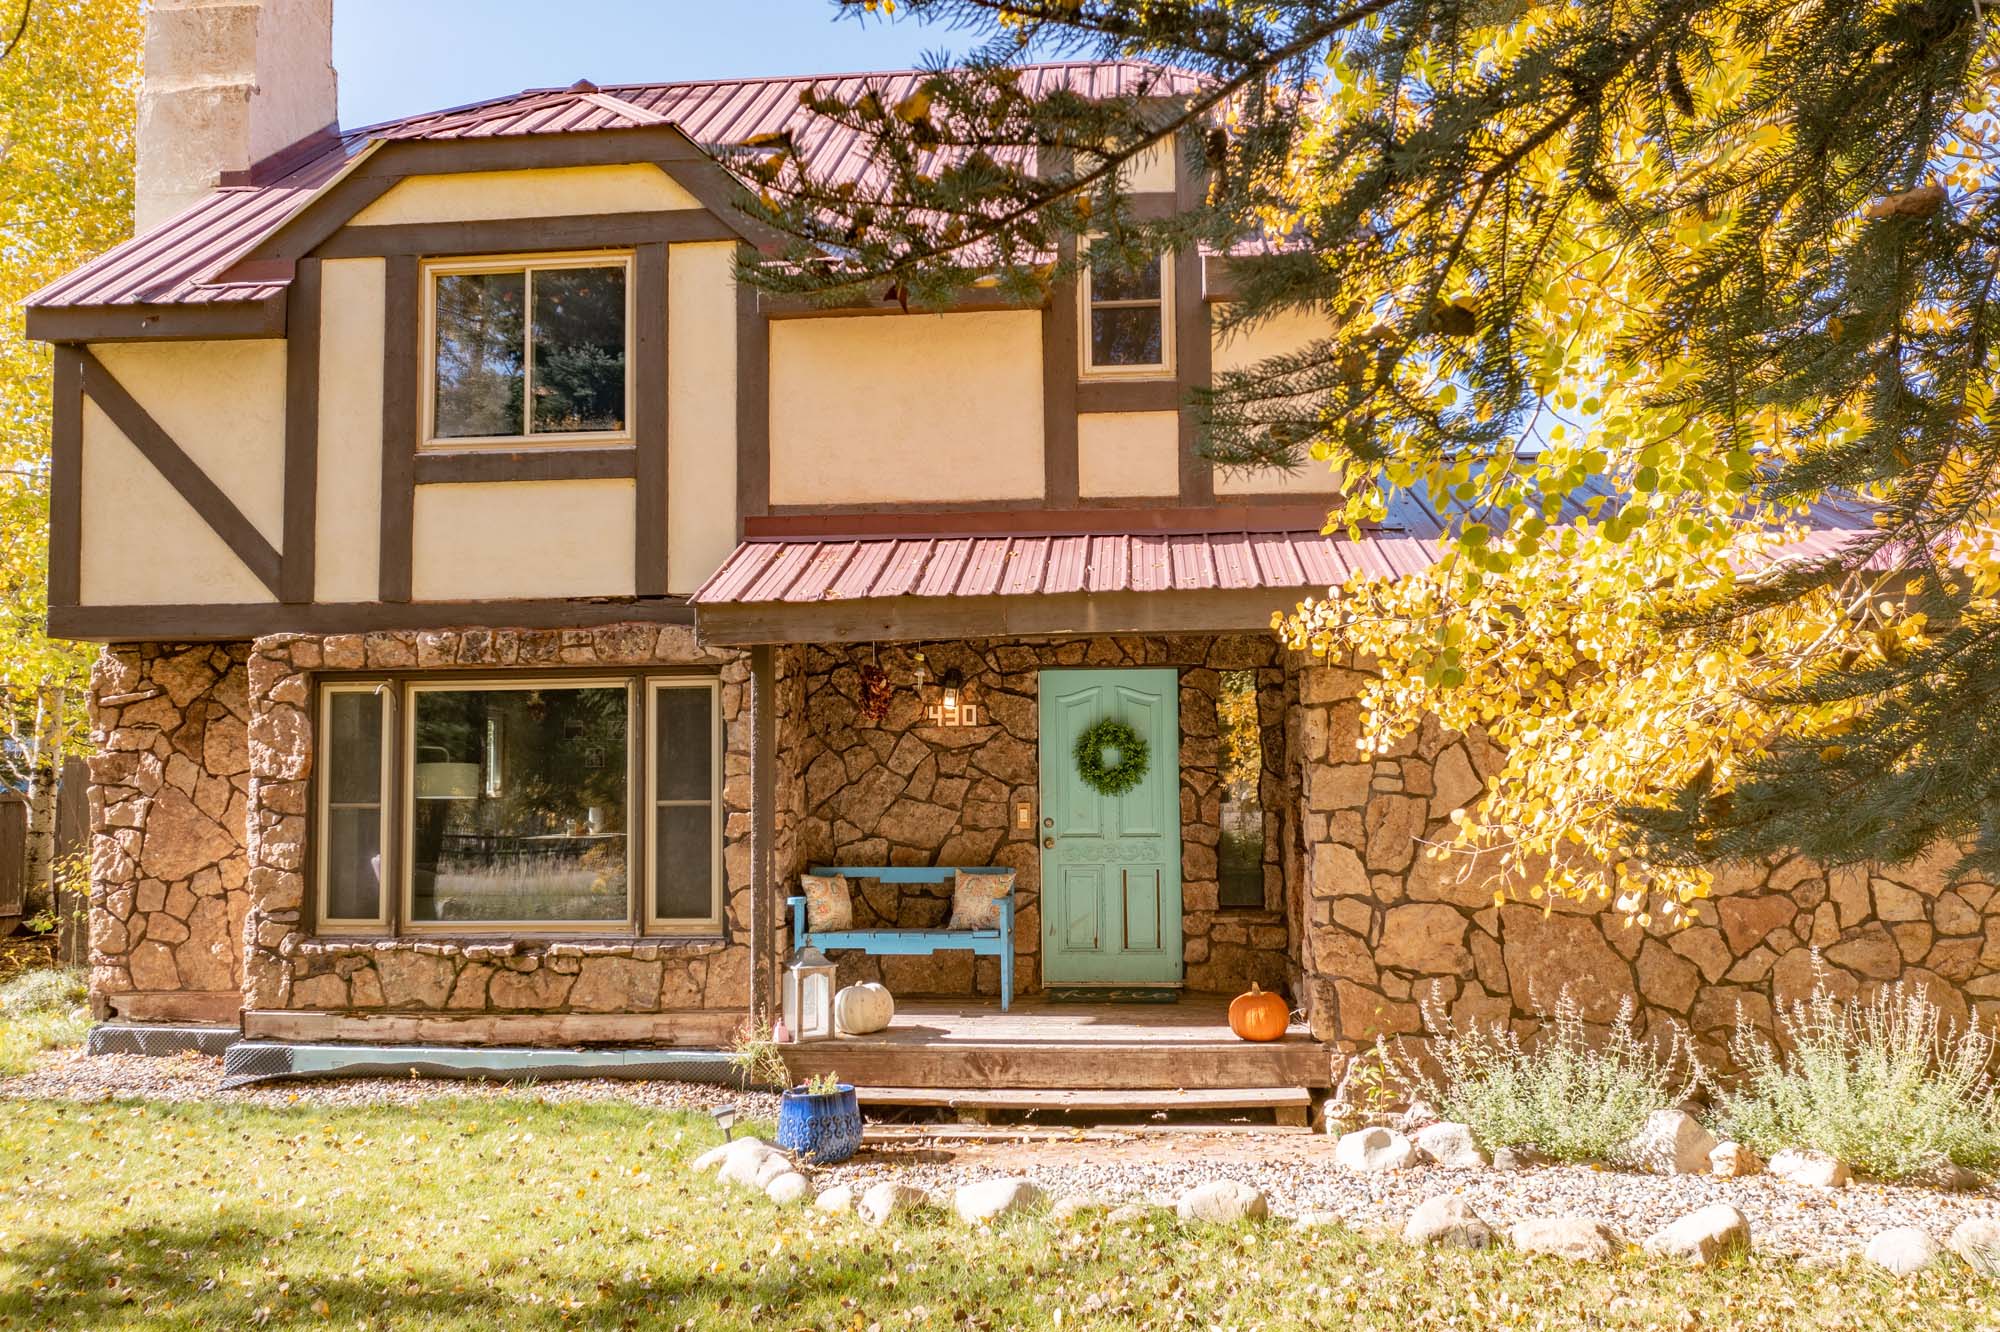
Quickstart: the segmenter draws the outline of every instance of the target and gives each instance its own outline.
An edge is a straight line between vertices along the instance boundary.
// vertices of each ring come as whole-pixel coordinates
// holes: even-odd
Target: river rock
[[[1253,1186],[1234,1180],[1218,1180],[1197,1187],[1182,1195],[1176,1205],[1177,1216],[1182,1220],[1231,1225],[1266,1216],[1269,1208],[1264,1194]]]
[[[1881,1232],[1868,1242],[1863,1255],[1867,1261],[1900,1276],[1914,1276],[1936,1261],[1941,1251],[1939,1243],[1926,1232],[1914,1227],[1898,1227]]]
[[[1528,1219],[1515,1224],[1506,1232],[1510,1245],[1521,1252],[1561,1257],[1577,1261],[1608,1261],[1623,1248],[1623,1241],[1609,1226],[1594,1218],[1572,1216]]]
[[[1948,1240],[1949,1247],[1976,1272],[1984,1276],[2000,1276],[2000,1217],[1967,1217],[1955,1227]]]
[[[1401,1233],[1405,1242],[1418,1245],[1434,1245],[1464,1249],[1484,1249],[1492,1244],[1494,1236],[1490,1227],[1462,1198],[1443,1195],[1426,1199],[1411,1212]]]
[[[1618,1156],[1640,1169],[1659,1174],[1706,1174],[1711,1172],[1710,1154],[1718,1145],[1717,1139],[1691,1115],[1679,1108],[1653,1111],[1639,1132],[1625,1144]]]
[[[1725,1141],[1718,1144],[1709,1154],[1709,1170],[1715,1177],[1738,1178],[1753,1176],[1762,1172],[1763,1164],[1755,1151],[1744,1144],[1732,1141]]]
[[[1415,1149],[1410,1140],[1402,1134],[1383,1127],[1370,1127],[1346,1134],[1337,1143],[1335,1157],[1337,1163],[1349,1170],[1366,1173],[1401,1169],[1411,1164]]]
[[[1775,1153],[1767,1167],[1772,1175],[1800,1185],[1819,1188],[1843,1188],[1851,1181],[1851,1171],[1847,1164],[1826,1153],[1792,1148],[1787,1148]]]
[[[831,1187],[819,1194],[814,1203],[815,1209],[830,1214],[847,1214],[854,1210],[856,1199],[855,1192],[851,1185],[842,1184]]]
[[[1730,1204],[1718,1203],[1700,1209],[1678,1219],[1646,1239],[1643,1246],[1649,1253],[1689,1259],[1698,1265],[1708,1265],[1733,1250],[1746,1250],[1750,1247],[1751,1235],[1748,1220],[1740,1210]]]
[[[1021,1178],[1001,1178],[981,1181],[960,1186],[954,1194],[954,1208],[960,1219],[969,1224],[989,1223],[1006,1215],[1031,1208],[1042,1201],[1042,1191],[1028,1180]]]
[[[786,1171],[775,1176],[765,1185],[765,1193],[773,1202],[782,1205],[790,1205],[804,1201],[811,1193],[810,1183],[804,1175],[794,1171]]]
[[[1417,1152],[1421,1157],[1442,1167],[1454,1169],[1483,1169],[1491,1164],[1490,1159],[1478,1146],[1468,1125],[1446,1121],[1430,1124],[1416,1131],[1412,1139]]]
[[[860,1216],[871,1225],[881,1226],[897,1213],[927,1205],[928,1197],[921,1189],[905,1184],[886,1181],[873,1185],[862,1195],[856,1209]]]

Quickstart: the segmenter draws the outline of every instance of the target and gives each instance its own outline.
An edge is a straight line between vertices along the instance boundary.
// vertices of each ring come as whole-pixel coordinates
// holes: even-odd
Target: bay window
[[[720,778],[722,742],[718,684],[712,677],[628,675],[549,678],[397,678],[321,685],[318,790],[317,924],[325,933],[649,933],[713,935],[721,930]]]

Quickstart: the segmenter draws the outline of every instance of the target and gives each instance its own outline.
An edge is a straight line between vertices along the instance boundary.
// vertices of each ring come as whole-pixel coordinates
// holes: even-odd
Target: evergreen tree
[[[1219,381],[1194,404],[1216,463],[1330,467],[1347,500],[1330,521],[1359,530],[1413,488],[1447,501],[1455,518],[1438,568],[1394,584],[1361,582],[1300,607],[1281,627],[1295,645],[1380,659],[1364,744],[1386,745],[1424,714],[1487,729],[1508,748],[1509,768],[1460,840],[1538,889],[1685,904],[1715,861],[1798,848],[1831,861],[1906,858],[1941,836],[1969,840],[1968,868],[2000,871],[2000,577],[1993,533],[2000,195],[1994,135],[2000,20],[1974,0],[1093,0],[842,0],[848,8],[955,25],[978,43],[970,59],[930,69],[914,94],[806,95],[809,111],[862,133],[870,170],[859,180],[805,151],[811,133],[769,136],[746,151],[765,219],[793,240],[746,271],[764,289],[944,305],[969,286],[1029,296],[1074,271],[1078,236],[1126,264],[1185,245],[1239,257],[1228,326],[1304,309],[1329,316],[1328,337]],[[1171,219],[1135,210],[1119,169],[1163,141],[1200,173],[1206,192]],[[1061,55],[1151,62],[1167,68],[1122,96],[1021,74],[1023,61]],[[1806,506],[1851,498],[1873,512],[1836,541],[1804,538]]]

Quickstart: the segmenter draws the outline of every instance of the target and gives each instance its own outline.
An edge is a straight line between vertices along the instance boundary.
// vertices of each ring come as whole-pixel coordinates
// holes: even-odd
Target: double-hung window
[[[428,447],[618,442],[631,439],[631,256],[623,252],[539,258],[433,262],[423,268],[428,355],[425,440]]]
[[[1171,267],[1162,255],[1153,255],[1137,269],[1114,263],[1107,253],[1089,253],[1079,281],[1082,361],[1081,372],[1085,378],[1157,377],[1172,373],[1173,361]]]
[[[632,933],[713,935],[722,927],[720,684],[711,676],[617,676],[340,679],[321,686],[316,910],[320,930],[330,933]]]

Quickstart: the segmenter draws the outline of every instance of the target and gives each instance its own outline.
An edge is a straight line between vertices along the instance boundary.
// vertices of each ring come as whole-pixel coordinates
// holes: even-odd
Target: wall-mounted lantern
[[[936,693],[926,701],[925,718],[931,725],[947,727],[972,726],[980,724],[981,708],[970,699],[970,692],[959,669],[953,668],[947,670],[940,679]]]

